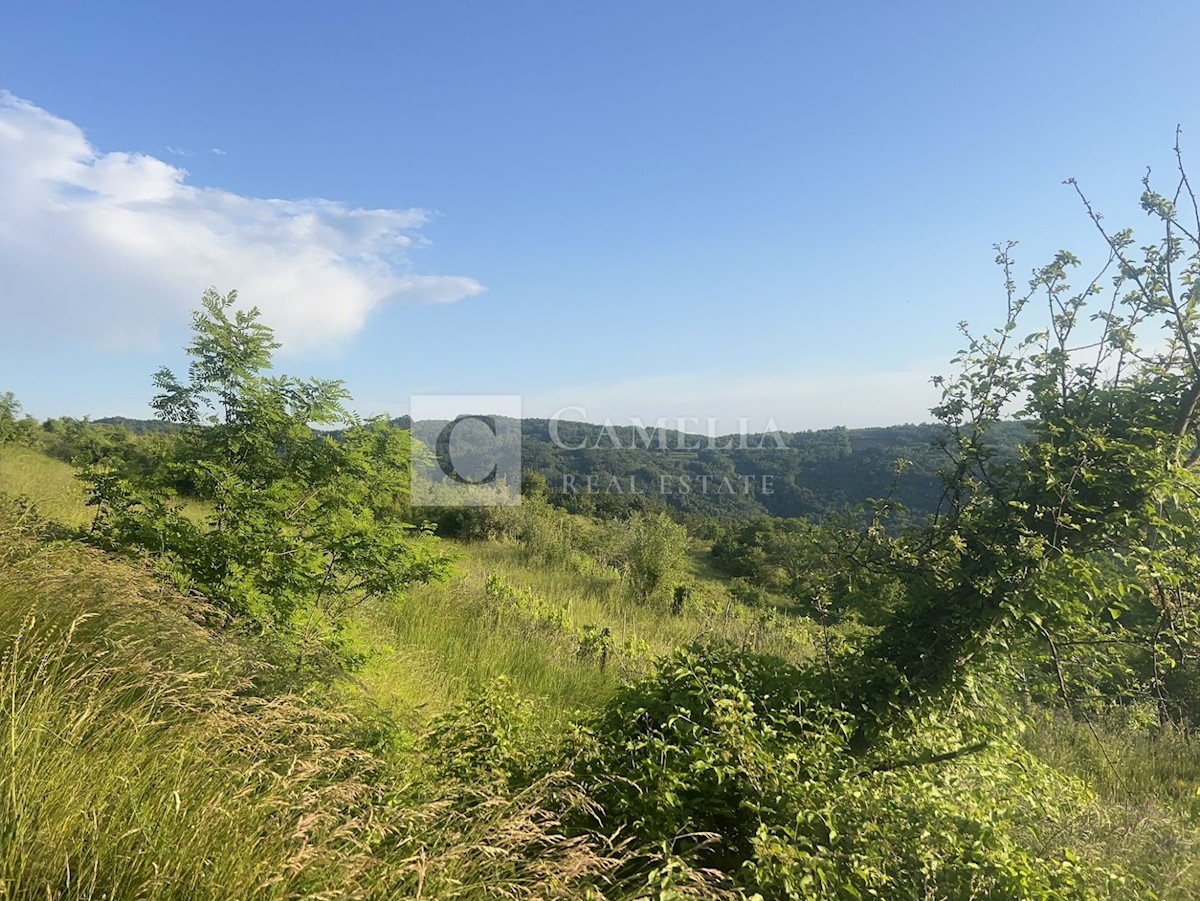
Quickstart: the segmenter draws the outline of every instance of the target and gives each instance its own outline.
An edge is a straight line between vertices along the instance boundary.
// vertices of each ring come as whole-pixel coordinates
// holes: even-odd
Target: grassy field
[[[610,698],[622,680],[647,670],[653,657],[696,638],[717,637],[797,661],[813,656],[819,645],[811,623],[737,605],[695,548],[692,596],[682,612],[632,599],[618,573],[605,567],[533,561],[517,542],[454,543],[456,572],[446,581],[417,587],[395,602],[361,610],[353,632],[367,659],[363,669],[322,697],[264,693],[256,687],[268,665],[252,646],[195,625],[197,600],[172,593],[147,571],[74,543],[34,541],[14,521],[14,504],[0,502],[0,898],[446,897],[511,897],[578,898],[578,879],[614,872],[613,848],[563,844],[551,835],[554,816],[526,797],[478,796],[427,773],[413,748],[430,722],[502,678],[516,694],[532,699],[539,730],[549,736]],[[1123,722],[1085,723],[1034,713],[1024,742],[1040,760],[1085,784],[1092,799],[1054,840],[1139,875],[1164,899],[1200,898],[1200,750],[1190,734]],[[91,519],[72,468],[29,449],[0,451],[0,494],[29,497],[45,517],[83,528]],[[372,744],[370,723],[379,717],[400,727],[404,747],[382,752]],[[600,656],[586,638],[606,631],[608,654]],[[464,815],[461,797],[479,805]]]
[[[252,646],[194,624],[198,600],[174,593],[143,569],[74,543],[31,540],[17,506],[0,497],[0,899],[142,899],[482,897],[507,884],[506,898],[577,898],[577,881],[613,869],[600,849],[548,835],[554,816],[528,797],[505,798],[423,774],[419,758],[381,756],[373,747],[369,701],[345,689],[324,700],[258,690],[265,664]],[[446,797],[468,796],[451,808]]]
[[[32,449],[13,445],[0,449],[0,491],[13,497],[25,497],[34,502],[39,512],[45,517],[71,527],[87,527],[93,520],[92,510],[86,506],[84,486],[75,476],[75,470],[69,464],[49,457]]]
[[[94,509],[87,506],[85,485],[76,476],[76,469],[69,464],[27,447],[11,445],[0,449],[0,492],[12,497],[23,497],[33,502],[39,515],[47,519],[72,528],[87,528],[93,523]],[[211,511],[211,505],[191,499],[184,499],[181,504],[184,514],[197,522]]]
[[[815,652],[809,629],[795,622],[754,611],[734,602],[716,578],[698,578],[686,609],[675,615],[662,603],[644,604],[632,599],[618,573],[599,566],[585,573],[569,567],[530,563],[515,542],[454,543],[457,556],[454,575],[445,582],[416,586],[401,603],[366,612],[357,634],[370,649],[370,661],[360,678],[376,698],[399,716],[442,712],[478,687],[503,677],[523,694],[538,698],[545,714],[553,720],[601,703],[623,679],[644,671],[653,658],[700,638],[718,638],[799,660]],[[500,605],[488,592],[488,579],[497,580],[557,613],[550,623],[519,607]],[[580,635],[608,633],[612,648],[602,664],[597,653],[588,653]]]
[[[540,699],[546,715],[555,721],[575,710],[595,706],[610,694],[621,678],[643,670],[649,659],[700,637],[719,637],[796,660],[813,653],[814,643],[806,628],[788,619],[755,612],[733,602],[721,582],[711,572],[698,549],[693,562],[694,594],[681,614],[675,615],[661,605],[636,604],[629,596],[618,572],[601,566],[584,573],[575,568],[529,562],[514,542],[453,543],[457,558],[454,574],[447,581],[414,587],[403,602],[364,609],[353,631],[368,655],[367,667],[357,677],[377,701],[403,721],[421,720],[451,708],[476,689],[503,677],[523,694]],[[29,498],[44,517],[74,528],[91,524],[92,510],[85,505],[83,486],[72,467],[29,448],[9,447],[0,452],[0,493]],[[545,604],[564,610],[561,624],[534,623],[520,610],[501,610],[485,589],[489,577],[497,577],[515,589],[530,591]],[[581,659],[579,633],[588,627],[611,635],[612,652],[602,669],[598,658]],[[184,508],[196,516],[203,512],[202,506],[190,501]]]

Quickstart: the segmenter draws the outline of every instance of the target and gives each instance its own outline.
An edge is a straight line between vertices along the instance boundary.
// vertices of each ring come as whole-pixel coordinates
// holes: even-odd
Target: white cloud
[[[362,328],[370,312],[384,302],[449,303],[482,293],[483,285],[469,277],[414,274],[407,253],[430,216],[424,209],[362,209],[323,199],[293,200],[262,199],[188,185],[187,171],[149,155],[97,150],[79,126],[0,90],[0,306],[6,326],[24,342],[51,343],[70,333],[120,348],[152,341],[163,325],[180,322],[206,287],[237,288],[242,299],[259,307],[287,349],[297,351],[342,342]]]

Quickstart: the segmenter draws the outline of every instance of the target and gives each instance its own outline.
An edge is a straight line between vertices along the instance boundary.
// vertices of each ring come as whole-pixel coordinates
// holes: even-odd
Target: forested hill
[[[551,499],[579,512],[605,513],[632,507],[652,507],[663,503],[685,512],[731,516],[768,515],[816,519],[889,494],[919,517],[933,511],[940,495],[938,469],[946,464],[945,454],[934,445],[942,427],[931,424],[724,436],[716,438],[683,432],[527,418],[521,424],[523,469],[544,475]],[[1027,434],[1021,423],[1006,423],[995,429],[992,437],[1001,452],[1012,452]],[[455,431],[456,453],[463,453],[460,442],[462,431]],[[897,475],[897,460],[912,464]]]
[[[942,428],[934,423],[855,429],[844,428],[713,437],[676,431],[545,419],[525,419],[520,422],[522,469],[543,475],[550,498],[574,511],[601,514],[665,505],[686,513],[725,516],[767,515],[819,519],[889,494],[918,518],[933,511],[940,495],[939,469],[947,460],[935,444]],[[1025,437],[1026,429],[1021,423],[1005,423],[993,429],[992,436],[1001,452],[1011,452]],[[161,422],[112,417],[95,422],[139,434],[165,429]],[[482,446],[472,448],[471,429],[455,429],[455,455],[486,453]],[[407,416],[393,421],[404,428],[411,426]],[[897,461],[906,460],[910,465],[897,475]]]
[[[934,510],[940,494],[938,470],[947,460],[935,444],[942,427],[928,424],[852,429],[842,427],[822,430],[712,437],[675,431],[546,419],[525,419],[520,422],[522,469],[543,475],[550,498],[574,511],[601,514],[665,505],[686,513],[725,516],[767,515],[819,519],[889,494],[919,518]],[[1027,432],[1021,423],[1005,423],[993,429],[992,436],[1001,452],[1012,452]],[[140,434],[164,429],[161,422],[112,417],[96,422]],[[471,430],[455,430],[455,455],[472,455]],[[910,465],[897,475],[897,461],[906,460]],[[393,424],[410,427],[408,417],[400,417]]]

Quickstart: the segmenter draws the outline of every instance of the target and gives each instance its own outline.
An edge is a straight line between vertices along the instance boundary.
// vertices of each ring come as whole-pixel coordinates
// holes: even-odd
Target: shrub
[[[210,289],[194,317],[188,382],[182,383],[165,368],[154,377],[160,392],[151,403],[163,420],[176,425],[161,474],[146,475],[119,459],[88,468],[84,473],[97,514],[94,536],[107,546],[151,554],[181,587],[198,589],[232,616],[250,619],[256,627],[295,647],[296,661],[311,658],[353,661],[344,632],[350,612],[365,600],[394,597],[411,584],[443,577],[448,561],[432,537],[391,516],[397,497],[408,493],[411,452],[408,433],[380,419],[363,422],[343,406],[348,397],[340,382],[268,376],[272,353],[278,346],[256,310],[236,310],[236,292],[223,297]],[[190,521],[173,501],[173,485],[183,478],[213,510],[202,527]],[[316,432],[312,424],[347,424],[338,438]]]
[[[682,650],[662,661],[656,673],[625,688],[592,726],[590,749],[580,758],[580,774],[602,810],[608,827],[629,830],[640,848],[654,849],[666,842],[692,866],[719,869],[744,890],[772,898],[1096,898],[1122,884],[1121,878],[1060,848],[1035,841],[1035,834],[1049,834],[1087,799],[1080,788],[1011,747],[936,766],[870,764],[850,752],[853,722],[846,712],[812,701],[807,673],[775,659],[717,647]]]
[[[20,418],[21,404],[11,392],[0,393],[0,446],[9,443],[17,443],[29,441],[34,433],[35,427],[34,421],[28,417]]]
[[[682,575],[689,545],[687,530],[663,513],[644,515],[639,513],[632,516],[627,525],[626,552],[626,571],[631,590],[638,599],[646,601],[663,596],[674,588]]]

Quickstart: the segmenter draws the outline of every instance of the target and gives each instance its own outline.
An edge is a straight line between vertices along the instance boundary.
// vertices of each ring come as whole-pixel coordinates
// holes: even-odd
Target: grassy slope
[[[338,760],[312,754],[310,739],[323,743],[317,718],[296,699],[257,700],[243,693],[248,658],[243,647],[218,639],[180,614],[183,599],[167,597],[152,577],[78,546],[22,547],[9,515],[0,510],[0,721],[4,726],[0,750],[0,898],[277,897],[314,890],[337,879],[354,879],[366,861],[338,833],[328,795]],[[348,770],[347,798],[362,791]],[[352,803],[342,812],[352,821]]]
[[[85,487],[76,477],[76,469],[69,464],[29,448],[17,446],[7,446],[0,450],[0,491],[12,497],[24,497],[34,502],[40,515],[46,519],[74,528],[85,528],[91,525],[95,511],[86,505]],[[181,506],[186,515],[196,520],[210,510],[211,506],[201,502],[186,499]]]
[[[72,527],[84,527],[92,523],[92,512],[85,504],[84,486],[75,477],[75,469],[68,464],[27,448],[10,446],[0,449],[0,491],[11,496],[24,496],[35,502],[39,511],[44,517]]]
[[[693,564],[696,587],[690,605],[677,617],[662,607],[633,603],[616,573],[599,567],[587,573],[527,561],[515,544],[457,544],[456,574],[445,582],[416,587],[402,603],[365,610],[356,632],[370,657],[360,681],[382,705],[404,721],[444,712],[476,688],[504,676],[522,693],[543,700],[542,708],[552,719],[601,702],[624,675],[640,669],[650,657],[702,636],[718,636],[794,659],[813,651],[806,630],[786,620],[763,617],[735,604],[699,555]],[[29,497],[43,516],[73,527],[85,527],[92,521],[82,487],[69,465],[29,449],[9,447],[0,452],[0,492]],[[485,593],[485,582],[493,574],[518,589],[529,589],[552,606],[566,608],[565,624],[558,628],[532,624],[520,611],[500,611]],[[597,660],[580,660],[578,631],[586,626],[610,630],[616,651],[602,670]]]
[[[715,579],[698,579],[690,603],[681,615],[673,615],[662,604],[646,605],[631,600],[617,573],[600,569],[585,573],[526,561],[518,545],[510,543],[458,545],[457,574],[446,582],[416,587],[399,606],[373,609],[361,632],[374,653],[362,679],[379,700],[399,712],[412,706],[439,713],[473,688],[504,676],[522,693],[539,698],[551,719],[601,702],[623,677],[642,671],[651,658],[700,637],[723,637],[747,646],[795,659],[812,653],[812,643],[804,626],[756,614],[733,602]],[[485,588],[490,575],[519,590],[529,590],[545,604],[566,611],[562,625],[537,624],[521,610],[500,609]],[[603,668],[595,654],[581,658],[580,632],[588,627],[610,631],[614,649]]]
[[[7,739],[0,750],[0,871],[0,898],[21,896],[37,885],[72,898],[99,894],[210,897],[305,892],[367,865],[355,836],[354,780],[343,798],[330,796],[320,754],[299,756],[301,778],[293,782],[294,729],[331,748],[337,743],[313,723],[326,715],[293,699],[258,708],[235,699],[246,649],[214,639],[179,615],[179,597],[164,606],[161,590],[148,576],[79,548],[60,547],[0,566],[0,638],[7,649],[19,641],[24,652],[5,656],[0,675]],[[360,681],[370,696],[402,720],[420,721],[459,702],[472,689],[505,675],[521,693],[538,697],[549,726],[574,709],[601,703],[624,673],[639,667],[640,655],[614,655],[607,668],[578,657],[577,629],[588,624],[610,628],[618,648],[634,636],[655,652],[701,634],[715,634],[794,657],[812,652],[806,636],[754,618],[729,600],[698,561],[699,598],[683,616],[631,603],[612,572],[583,573],[531,564],[514,544],[461,546],[457,578],[417,589],[400,605],[366,611],[359,630],[372,655]],[[1073,845],[1094,848],[1149,878],[1164,898],[1200,897],[1200,802],[1200,750],[1188,737],[1086,727],[1050,718],[1032,732],[1028,743],[1045,761],[1091,784],[1102,802],[1078,826]],[[0,492],[28,494],[47,515],[76,526],[90,521],[70,467],[26,450],[0,452]],[[520,610],[499,610],[484,588],[489,574],[567,608],[563,625],[539,626]],[[311,832],[298,844],[293,829],[315,817]],[[329,817],[341,817],[348,833],[329,832]],[[69,636],[72,623],[81,615],[97,615]],[[285,870],[292,875],[269,887],[264,880]],[[388,872],[385,879],[404,885],[405,871]],[[359,874],[360,885],[380,887]]]
[[[259,691],[257,677],[267,666],[254,647],[197,625],[197,601],[169,590],[147,570],[75,543],[29,535],[36,522],[18,505],[0,496],[0,898],[169,898],[173,899],[417,897],[476,898],[502,886],[511,898],[575,898],[583,892],[577,881],[612,869],[608,859],[586,842],[567,843],[549,832],[555,815],[538,807],[538,798],[504,797],[423,774],[420,756],[384,757],[374,747],[370,702],[345,686],[323,700]],[[39,468],[49,479],[31,494],[40,501],[61,495],[69,471],[22,456],[3,473]],[[468,797],[467,809],[447,807],[446,794]]]

